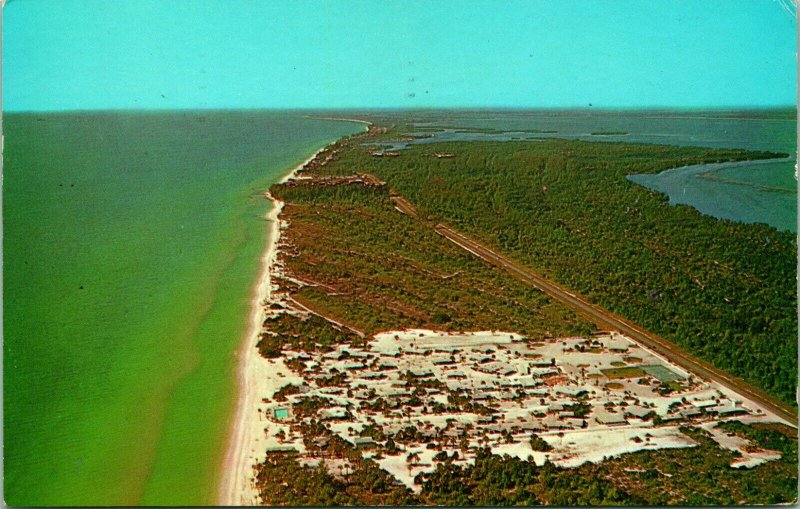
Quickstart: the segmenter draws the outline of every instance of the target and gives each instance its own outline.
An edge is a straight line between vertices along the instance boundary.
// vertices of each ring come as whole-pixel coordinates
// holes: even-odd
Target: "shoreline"
[[[373,122],[365,120],[359,119],[348,118],[338,117],[326,117],[308,116],[307,118],[311,119],[320,120],[339,121],[360,123],[369,126],[373,125]]]
[[[270,367],[270,361],[260,356],[256,347],[265,315],[265,308],[272,295],[272,285],[271,270],[277,257],[277,246],[280,236],[280,223],[279,216],[284,204],[275,198],[267,190],[266,197],[273,205],[264,217],[269,224],[269,233],[266,248],[260,260],[261,268],[251,302],[250,317],[244,343],[236,354],[239,359],[237,374],[239,391],[229,445],[225,454],[218,496],[218,503],[225,506],[240,505],[255,505],[257,494],[251,482],[251,472],[258,459],[255,448],[263,439],[259,440],[264,433],[260,425],[259,406],[262,398],[269,395],[268,380],[263,376]],[[278,181],[279,185],[291,179],[331,144],[319,149],[311,156],[296,166]]]
[[[260,260],[261,269],[254,288],[249,319],[243,343],[235,354],[238,358],[237,374],[239,390],[228,445],[224,456],[222,470],[218,488],[217,503],[222,506],[258,505],[258,494],[253,483],[253,467],[264,458],[268,441],[260,406],[263,399],[271,397],[292,375],[281,359],[266,359],[260,355],[256,346],[266,317],[266,309],[273,295],[272,273],[278,254],[278,243],[280,239],[281,222],[279,217],[284,205],[282,201],[275,198],[267,191],[264,195],[273,205],[263,218],[269,223],[269,233],[265,249]],[[315,160],[327,149],[344,138],[340,138],[322,147],[278,180],[276,184],[282,184],[297,177],[298,173]],[[279,372],[284,378],[279,381],[275,379]],[[371,125],[368,121],[348,120]]]
[[[225,463],[219,493],[219,504],[224,505],[256,505],[260,500],[253,478],[255,465],[264,460],[266,453],[265,446],[273,446],[266,432],[267,420],[263,414],[264,405],[279,387],[292,382],[293,375],[288,369],[283,358],[269,359],[262,358],[255,347],[261,332],[261,324],[269,312],[265,309],[279,294],[274,283],[276,274],[282,275],[278,258],[282,230],[289,222],[279,219],[285,204],[267,192],[266,196],[274,204],[265,217],[270,223],[270,236],[267,242],[267,249],[262,258],[262,269],[253,303],[252,318],[243,347],[245,353],[239,356],[240,369],[239,378],[240,390],[230,447],[225,457]],[[748,401],[778,422],[796,426],[758,403],[747,395],[686,368],[658,352],[655,348],[623,333],[629,340],[660,360],[667,366],[689,377],[693,374],[698,376],[726,396],[729,392]],[[297,175],[312,164],[319,163],[323,165],[335,155],[336,150],[328,157],[325,151],[338,143],[334,142],[321,149],[282,178],[277,183],[312,177]],[[306,452],[301,443],[300,453]],[[289,439],[297,442],[296,437]]]
[[[642,173],[625,175],[625,179],[637,185],[667,196],[670,206],[685,205],[693,208],[701,214],[719,219],[748,224],[764,223],[780,231],[796,232],[796,217],[789,199],[794,192],[788,189],[767,186],[753,182],[744,182],[717,175],[719,171],[742,167],[769,165],[781,163],[791,163],[791,157],[752,159],[729,162],[711,163],[670,168],[657,173]],[[745,209],[736,206],[741,199],[758,200],[757,204]],[[770,207],[764,206],[769,201]]]

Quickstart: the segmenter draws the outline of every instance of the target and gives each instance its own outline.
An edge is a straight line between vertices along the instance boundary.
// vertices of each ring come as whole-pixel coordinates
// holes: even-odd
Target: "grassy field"
[[[605,369],[601,370],[605,376],[611,379],[633,378],[646,376],[645,371],[638,367],[620,367],[618,368]]]

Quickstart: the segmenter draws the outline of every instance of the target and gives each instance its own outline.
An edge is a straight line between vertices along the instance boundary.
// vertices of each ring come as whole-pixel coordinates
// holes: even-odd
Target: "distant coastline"
[[[358,119],[349,118],[341,117],[328,117],[308,116],[307,118],[318,120],[322,120],[339,121],[359,123],[364,124],[372,127],[373,123],[369,121]]]

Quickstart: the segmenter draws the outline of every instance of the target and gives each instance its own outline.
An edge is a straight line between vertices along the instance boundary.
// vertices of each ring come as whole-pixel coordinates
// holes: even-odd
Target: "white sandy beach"
[[[267,195],[274,205],[265,217],[271,226],[266,248],[261,260],[261,271],[251,304],[251,313],[245,341],[237,354],[239,358],[238,372],[240,391],[229,444],[224,460],[218,503],[225,506],[252,505],[257,504],[257,493],[252,482],[253,467],[263,459],[269,438],[265,430],[266,423],[263,419],[260,410],[262,399],[269,398],[279,389],[293,378],[293,374],[281,359],[270,360],[261,356],[256,347],[272,292],[271,269],[277,256],[277,246],[280,235],[279,216],[284,203]],[[295,177],[298,172],[323,151],[323,147],[296,167],[278,182],[283,183]]]
[[[266,359],[259,354],[257,345],[266,313],[266,309],[272,299],[273,287],[271,275],[277,256],[277,247],[280,237],[281,224],[279,216],[284,204],[267,193],[267,197],[273,202],[273,206],[265,216],[270,226],[266,248],[261,259],[261,269],[252,300],[249,324],[241,350],[237,353],[238,359],[239,395],[228,447],[224,458],[217,502],[224,506],[257,505],[258,495],[253,482],[254,466],[264,460],[267,447],[279,443],[275,437],[277,429],[269,429],[262,413],[263,400],[271,398],[275,392],[283,386],[297,378],[281,359]],[[297,177],[298,173],[330,145],[321,148],[285,175],[278,183],[284,183]],[[371,123],[364,121],[348,119],[336,119],[363,123],[368,127]]]

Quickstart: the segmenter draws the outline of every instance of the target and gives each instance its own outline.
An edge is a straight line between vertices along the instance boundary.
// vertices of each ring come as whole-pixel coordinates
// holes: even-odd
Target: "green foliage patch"
[[[292,254],[285,258],[286,269],[294,278],[315,282],[317,286],[305,286],[292,293],[292,297],[323,315],[332,317],[367,334],[404,328],[425,328],[448,331],[481,330],[489,329],[515,331],[535,338],[547,335],[586,335],[595,328],[582,318],[537,290],[525,285],[498,268],[489,265],[462,250],[417,221],[398,212],[385,188],[360,185],[315,186],[274,186],[273,195],[287,203],[282,214],[292,227],[284,232]],[[291,335],[307,336],[294,330]]]
[[[612,311],[671,340],[714,365],[743,378],[792,404],[797,380],[796,245],[795,235],[761,224],[743,224],[704,216],[689,206],[671,206],[665,196],[627,181],[625,175],[655,172],[688,165],[775,157],[780,154],[737,150],[616,143],[598,143],[552,139],[533,142],[458,142],[411,145],[394,158],[372,158],[362,146],[351,146],[342,151],[337,160],[320,170],[330,174],[371,173],[386,181],[392,189],[414,203],[423,219],[446,223]],[[435,152],[448,152],[455,157],[440,159],[430,156]]]
[[[647,373],[639,367],[620,367],[614,368],[601,369],[601,372],[607,377],[611,379],[638,378],[646,375]]]

